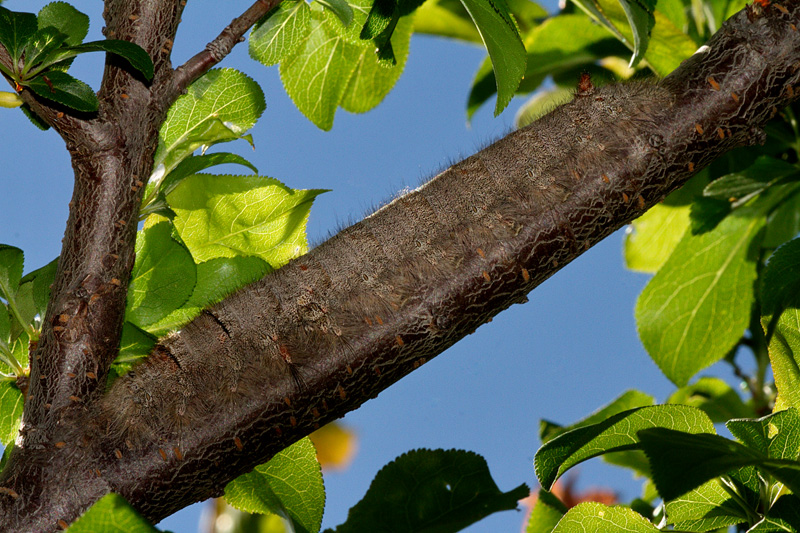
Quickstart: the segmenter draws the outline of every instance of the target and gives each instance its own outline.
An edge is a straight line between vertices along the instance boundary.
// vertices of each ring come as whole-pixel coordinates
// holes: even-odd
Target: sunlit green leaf
[[[284,58],[292,53],[299,46],[310,27],[310,12],[309,5],[303,0],[289,0],[282,3],[254,26],[249,38],[249,55],[266,66],[277,64]],[[352,9],[349,15],[352,19]]]
[[[111,493],[103,497],[67,529],[69,533],[158,533],[158,530],[137,513],[129,503],[121,496]]]
[[[800,452],[800,416],[796,408],[790,408],[786,410],[779,411],[758,419],[744,419],[730,420],[726,425],[729,431],[743,444],[771,458],[796,460]]]
[[[343,26],[348,27],[353,21],[353,10],[347,0],[314,0],[331,12],[334,13],[341,22]]]
[[[154,168],[163,163],[167,174],[182,160],[201,147],[242,138],[247,131],[253,126],[266,107],[263,92],[257,83],[247,76],[233,69],[212,69],[192,84],[185,95],[180,96],[170,109],[159,134],[159,144],[155,157]]]
[[[555,527],[567,511],[567,507],[555,496],[550,492],[540,489],[538,493],[536,501],[532,509],[526,526],[525,533],[551,533]]]
[[[340,104],[343,109],[355,113],[362,113],[368,111],[377,106],[394,86],[403,71],[408,55],[410,38],[412,30],[412,17],[403,17],[398,20],[391,39],[393,53],[397,63],[394,67],[388,68],[380,64],[375,58],[374,48],[362,47],[356,60],[356,67],[347,86]]]
[[[122,364],[128,364],[134,362],[148,354],[156,342],[157,338],[130,322],[126,321],[123,326],[118,357],[115,362]]]
[[[559,426],[549,423],[547,432],[540,432],[540,438],[544,444],[559,435],[575,429],[600,423],[617,414],[641,407],[650,406],[655,402],[653,397],[637,390],[630,390],[625,392],[607,405],[603,407],[581,420],[568,426]]]
[[[706,414],[697,409],[680,405],[658,405],[635,409],[616,414],[599,423],[578,428],[563,434],[547,442],[537,451],[534,464],[537,476],[543,488],[549,489],[561,475],[572,467],[590,458],[613,451],[622,451],[637,448],[640,431],[650,428],[664,428],[677,429],[689,432],[699,432],[714,433],[714,426]]]
[[[690,207],[696,196],[700,195],[708,179],[708,171],[704,171],[695,176],[680,189],[667,196],[664,201],[655,205],[644,214],[632,222],[625,235],[624,246],[624,256],[627,268],[638,272],[654,273],[664,264],[683,237],[690,224]]]
[[[753,286],[756,276],[756,261],[750,248],[757,240],[764,223],[764,217],[731,216],[726,218],[715,230],[701,235],[685,235],[666,262],[648,284],[638,299],[635,312],[640,337],[649,354],[669,379],[680,386],[685,385],[695,373],[722,358],[738,342],[748,325],[753,297]]]
[[[355,70],[361,47],[347,45],[345,38],[332,29],[324,17],[313,16],[310,23],[311,28],[293,54],[283,60],[280,66],[281,79],[287,92],[300,111],[310,120],[321,129],[328,130],[332,127],[334,114],[343,96],[350,78]]]
[[[660,530],[642,516],[629,508],[621,506],[610,507],[600,503],[589,502],[578,505],[569,510],[552,533],[585,533],[589,532],[618,533],[658,533]]]
[[[251,513],[271,513],[276,514],[290,521],[294,532],[300,533],[316,533],[320,528],[325,501],[325,495],[321,471],[313,445],[307,437],[275,455],[268,463],[257,467],[251,472],[237,478],[225,487],[225,498],[232,507]]]
[[[701,409],[716,423],[724,422],[734,418],[742,418],[753,417],[755,414],[752,407],[745,404],[740,395],[729,385],[721,379],[714,377],[701,377],[697,382],[680,388],[673,393],[666,402],[670,403],[688,405]]]
[[[255,176],[220,176],[204,174],[196,174],[183,180],[167,198],[170,206],[177,215],[174,222],[179,235],[191,252],[196,262],[202,262],[218,257],[233,257],[239,255],[262,257],[271,267],[276,268],[306,251],[305,227],[310,207],[314,198],[323,191],[317,190],[293,190],[270,178]]]
[[[660,76],[665,76],[679,66],[680,62],[693,54],[697,48],[696,43],[680,29],[676,27],[666,16],[656,9],[652,14],[654,22],[644,58],[655,73]],[[625,8],[618,0],[575,0],[576,4],[596,21],[606,26],[632,50],[636,50],[634,33],[631,28]],[[635,52],[633,58],[637,57]]]
[[[795,239],[778,248],[770,258],[761,277],[760,298],[762,315],[761,324],[768,336],[768,349],[778,393],[776,409],[791,407],[800,408],[800,326],[800,278],[797,274],[800,270],[800,240]]]
[[[13,443],[18,433],[21,418],[24,404],[24,400],[22,394],[12,381],[5,379],[0,381],[0,442],[5,448]]]
[[[741,508],[728,491],[724,489],[719,480],[713,479],[697,488],[665,503],[668,522],[675,525],[676,529],[686,531],[708,531],[745,522],[748,518],[747,513]]]
[[[429,0],[418,8],[414,21],[414,32],[458,39],[473,43],[482,44],[481,37],[471,18],[459,0]]]

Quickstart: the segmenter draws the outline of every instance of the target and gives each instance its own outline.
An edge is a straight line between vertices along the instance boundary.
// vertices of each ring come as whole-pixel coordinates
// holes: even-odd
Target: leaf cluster
[[[73,58],[82,53],[102,51],[113,54],[123,59],[147,80],[152,79],[154,66],[149,56],[139,45],[125,41],[112,39],[82,43],[89,29],[89,18],[66,2],[51,2],[37,14],[11,11],[0,6],[0,43],[6,50],[10,58],[10,65],[0,64],[0,72],[10,80],[18,93],[27,87],[38,96],[79,112],[93,112],[97,110],[99,103],[91,87],[66,72]]]

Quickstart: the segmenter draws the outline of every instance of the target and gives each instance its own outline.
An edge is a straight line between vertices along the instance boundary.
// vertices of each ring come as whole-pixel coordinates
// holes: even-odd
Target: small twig
[[[279,4],[283,0],[258,0],[242,14],[236,18],[212,41],[207,45],[204,50],[198,53],[176,69],[173,81],[173,89],[176,94],[180,94],[194,81],[227,56],[232,50],[234,46],[243,40],[243,34],[260,19]]]

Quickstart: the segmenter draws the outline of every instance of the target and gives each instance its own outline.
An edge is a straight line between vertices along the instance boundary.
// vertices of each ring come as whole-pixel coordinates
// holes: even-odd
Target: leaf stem
[[[1,280],[0,282],[0,291],[7,301],[8,308],[12,313],[19,324],[32,340],[35,336],[35,334],[32,326],[24,321],[14,299],[11,295],[10,288],[5,285]]]
[[[0,339],[0,361],[6,364],[14,370],[16,376],[24,375],[24,370],[22,367],[13,355],[9,348],[7,343],[4,340]]]

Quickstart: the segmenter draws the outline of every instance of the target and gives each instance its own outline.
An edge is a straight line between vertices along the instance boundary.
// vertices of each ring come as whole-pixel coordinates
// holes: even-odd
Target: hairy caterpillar
[[[593,89],[584,80],[576,99],[439,174],[436,178],[343,231],[299,259],[206,311],[180,332],[162,340],[145,363],[117,382],[89,417],[89,432],[108,487],[136,501],[147,517],[158,518],[180,506],[218,492],[225,476],[236,477],[314,427],[351,409],[434,356],[512,303],[523,301],[527,292],[585,249],[657,201],[721,153],[734,146],[759,140],[755,125],[761,124],[794,93],[784,89],[797,83],[798,36],[779,51],[775,34],[786,29],[773,19],[765,30],[742,15],[681,69],[658,84],[633,83]],[[772,53],[783,58],[776,67],[763,60]],[[205,479],[196,473],[211,471],[218,473]],[[776,86],[769,98],[755,98]],[[182,458],[164,451],[179,448]]]

